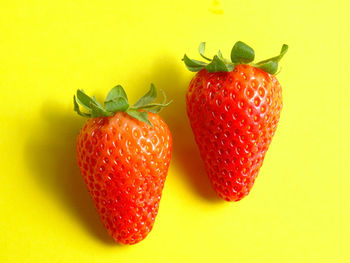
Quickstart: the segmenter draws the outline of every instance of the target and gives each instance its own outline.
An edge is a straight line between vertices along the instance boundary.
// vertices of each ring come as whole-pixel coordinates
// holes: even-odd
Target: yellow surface
[[[349,1],[237,1],[233,0],[211,1],[133,1],[13,1],[1,1],[0,18],[0,83],[1,94],[0,113],[0,262],[265,262],[350,262],[350,203],[350,125],[349,88],[350,6]],[[154,229],[144,241],[134,246],[123,246],[113,243],[100,222],[77,168],[74,149],[75,136],[84,121],[72,111],[72,96],[78,87],[100,97],[116,84],[122,83],[132,101],[148,89],[150,82],[165,90],[175,102],[162,114],[173,132],[174,142],[173,157]],[[245,41],[255,48],[258,60],[278,54],[282,43],[289,43],[290,49],[282,62],[282,70],[278,77],[283,88],[284,106],[279,127],[251,195],[237,203],[227,203],[216,198],[207,179],[191,134],[184,106],[184,95],[193,73],[187,71],[181,61],[184,52],[196,57],[198,42],[207,41],[208,55],[220,49],[227,55],[236,40]]]

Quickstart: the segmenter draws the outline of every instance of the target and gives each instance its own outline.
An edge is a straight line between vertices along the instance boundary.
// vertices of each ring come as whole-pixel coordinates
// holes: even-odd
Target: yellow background
[[[0,18],[0,223],[0,262],[229,262],[350,262],[350,204],[350,112],[349,61],[350,34],[349,1],[330,1],[251,1],[247,0],[197,1],[180,0],[174,1],[68,1],[1,1]],[[161,113],[173,132],[174,144],[173,157],[154,229],[144,241],[134,246],[123,246],[113,243],[100,222],[77,168],[74,147],[75,138],[84,121],[72,111],[72,96],[78,87],[101,98],[110,88],[119,83],[125,87],[132,102],[149,88],[150,82],[165,90],[174,103]],[[254,47],[259,60],[278,54],[283,43],[289,44],[290,49],[281,62],[282,70],[278,76],[283,89],[284,107],[277,132],[255,185],[250,195],[238,203],[229,203],[219,200],[211,189],[194,142],[185,111],[184,98],[187,86],[193,74],[186,70],[181,60],[184,53],[197,57],[197,47],[200,41],[207,41],[208,55],[220,49],[228,56],[233,43],[242,40]]]

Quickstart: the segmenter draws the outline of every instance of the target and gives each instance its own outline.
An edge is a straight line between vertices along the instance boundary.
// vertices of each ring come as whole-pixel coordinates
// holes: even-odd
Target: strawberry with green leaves
[[[282,100],[281,87],[275,76],[279,62],[289,47],[284,44],[279,55],[257,63],[253,63],[255,56],[254,50],[244,43],[239,41],[232,48],[230,61],[224,58],[220,51],[211,59],[204,55],[205,43],[201,43],[199,47],[199,53],[207,62],[190,59],[185,55],[183,60],[188,69],[193,72],[197,72],[190,84],[186,95],[187,111],[196,142],[199,148],[208,175],[214,189],[219,196],[228,201],[238,201],[249,193],[253,185],[275,132],[279,120],[282,107]]]
[[[74,97],[74,109],[79,115],[89,118],[77,137],[76,147],[78,164],[82,175],[102,221],[109,233],[115,240],[125,244],[134,244],[144,239],[152,229],[158,210],[164,184],[166,178],[171,157],[172,143],[172,138],[169,128],[157,113],[168,104],[163,91],[164,100],[160,103],[153,103],[157,96],[156,90],[152,83],[150,91],[137,101],[133,106],[129,105],[126,93],[123,88],[119,85],[112,89],[108,94],[103,105],[97,101],[95,97],[91,98],[80,89]],[[84,112],[80,110],[79,104],[87,110]]]

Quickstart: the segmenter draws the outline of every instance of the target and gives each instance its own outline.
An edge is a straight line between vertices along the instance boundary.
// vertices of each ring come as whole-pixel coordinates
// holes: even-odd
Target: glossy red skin
[[[274,76],[254,67],[242,64],[235,67],[232,72],[225,72],[209,73],[204,69],[197,73],[192,80],[186,95],[187,111],[196,142],[199,148],[208,175],[214,189],[218,196],[228,201],[238,201],[249,193],[261,167],[266,153],[276,129],[282,107],[281,86]]]
[[[157,114],[149,113],[149,119],[153,125],[152,127],[131,117],[124,113],[118,112],[112,117],[105,117],[89,119],[77,137],[77,158],[81,173],[104,225],[110,234],[116,241],[126,244],[134,244],[144,239],[152,229],[158,210],[159,204],[171,157],[172,143],[172,136],[165,122]]]

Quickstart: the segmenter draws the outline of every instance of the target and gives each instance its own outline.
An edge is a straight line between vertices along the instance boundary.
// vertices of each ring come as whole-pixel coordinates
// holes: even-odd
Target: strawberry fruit
[[[196,142],[198,146],[209,178],[218,196],[228,201],[238,201],[249,193],[261,167],[266,153],[276,129],[282,107],[281,86],[274,75],[278,68],[278,63],[288,49],[287,44],[283,46],[278,56],[256,63],[252,62],[255,56],[254,49],[239,41],[234,46],[231,52],[231,61],[226,60],[220,52],[211,59],[204,55],[205,43],[201,43],[199,47],[199,53],[208,63],[188,58],[185,54],[183,60],[190,71],[197,72],[191,81],[186,95],[187,111]]]
[[[162,103],[153,103],[157,96],[156,90],[153,83],[149,92],[136,102],[133,106],[129,106],[127,96],[123,88],[119,85],[111,90],[107,96],[103,106],[97,101],[95,97],[91,98],[80,89],[74,97],[74,108],[78,114],[89,118],[77,137],[76,147],[78,164],[83,178],[91,195],[104,226],[115,240],[125,244],[134,244],[145,238],[151,230],[158,212],[159,204],[171,157],[172,143],[172,137],[167,125],[157,113],[168,104],[163,91],[164,99]],[[79,104],[86,108],[89,112],[81,112]]]

